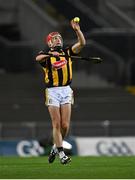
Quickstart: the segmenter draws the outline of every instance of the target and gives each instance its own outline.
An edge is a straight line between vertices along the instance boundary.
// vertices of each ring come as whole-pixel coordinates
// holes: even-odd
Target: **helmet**
[[[59,36],[61,40],[61,43],[57,46],[61,46],[62,48],[63,44],[63,40],[61,34],[58,32],[53,32],[49,33],[46,39],[46,42],[50,48],[52,48],[58,45],[53,44],[53,39],[55,36]]]

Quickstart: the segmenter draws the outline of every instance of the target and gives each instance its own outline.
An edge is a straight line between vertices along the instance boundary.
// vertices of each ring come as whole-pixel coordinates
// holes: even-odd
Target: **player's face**
[[[50,43],[51,47],[53,48],[57,46],[61,46],[62,48],[63,44],[63,41],[61,36],[59,35],[55,35],[51,38]]]

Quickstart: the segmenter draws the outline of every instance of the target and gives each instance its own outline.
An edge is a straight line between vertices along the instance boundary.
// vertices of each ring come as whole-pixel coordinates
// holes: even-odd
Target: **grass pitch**
[[[54,163],[52,164],[48,164],[46,155],[45,157],[19,158],[21,157],[0,157],[0,179],[135,179],[135,157],[72,157],[72,161],[70,164],[64,165],[60,164],[59,159],[56,159]]]

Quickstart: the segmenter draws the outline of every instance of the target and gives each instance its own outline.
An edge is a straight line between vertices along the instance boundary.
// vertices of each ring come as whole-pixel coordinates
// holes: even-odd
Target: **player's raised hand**
[[[71,24],[72,28],[76,31],[80,30],[80,24],[79,26],[80,18],[78,17],[76,17],[71,20]]]

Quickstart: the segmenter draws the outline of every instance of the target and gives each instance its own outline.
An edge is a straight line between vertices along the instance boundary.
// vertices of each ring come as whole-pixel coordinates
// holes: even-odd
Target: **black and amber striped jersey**
[[[41,66],[43,67],[46,87],[53,87],[66,86],[70,84],[71,84],[72,78],[72,59],[70,57],[66,57],[66,55],[70,56],[71,55],[75,55],[72,51],[71,47],[63,49],[58,53],[61,55],[65,55],[65,57],[48,57],[45,62],[40,62]],[[45,51],[40,51],[39,54],[46,54]]]

